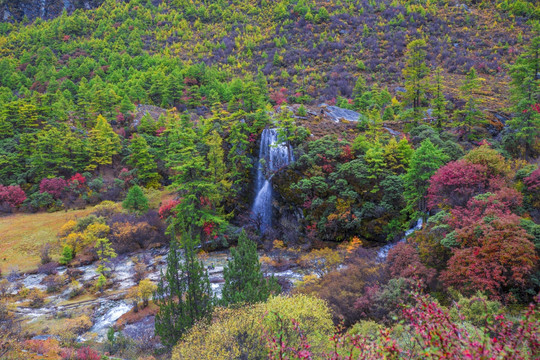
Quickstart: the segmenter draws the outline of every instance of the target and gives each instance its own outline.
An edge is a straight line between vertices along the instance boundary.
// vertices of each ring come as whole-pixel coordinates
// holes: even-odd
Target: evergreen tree
[[[261,270],[256,244],[248,238],[242,229],[236,248],[231,249],[231,257],[224,269],[224,275],[225,283],[222,292],[222,302],[226,305],[238,303],[253,303],[266,301],[273,292],[279,291],[279,286],[274,277],[269,279],[265,279]]]
[[[122,204],[123,208],[129,211],[134,213],[141,214],[147,211],[149,207],[148,200],[144,194],[142,190],[138,185],[135,185],[130,188],[126,197]]]
[[[514,118],[507,123],[513,132],[508,135],[512,140],[508,147],[510,151],[517,153],[524,158],[532,158],[538,155],[540,152],[539,140],[540,136],[540,23],[536,23],[534,27],[536,35],[531,41],[525,52],[516,60],[515,64],[510,67],[510,74],[512,78],[512,94]]]
[[[197,259],[194,248],[196,242],[188,231],[182,242],[185,260],[181,262],[181,252],[173,231],[173,236],[167,258],[167,269],[165,275],[161,272],[161,277],[154,295],[154,302],[158,305],[159,310],[155,318],[155,330],[164,345],[170,348],[175,345],[184,333],[198,321],[210,318],[213,306],[213,299],[208,274],[201,261]]]
[[[423,109],[422,105],[429,87],[428,81],[429,69],[426,63],[426,50],[425,52],[426,42],[422,39],[412,40],[407,46],[406,57],[406,64],[403,70],[403,74],[405,78],[405,84],[406,92],[404,97],[405,99],[405,103],[412,106],[413,110],[413,117],[417,120],[421,118]]]
[[[422,142],[420,147],[414,153],[411,158],[409,168],[407,172],[403,177],[405,191],[404,195],[407,205],[403,212],[412,214],[416,219],[419,215],[417,211],[424,214],[427,209],[427,202],[425,198],[429,184],[429,180],[434,173],[447,161],[447,156],[440,150],[428,139]]]
[[[120,104],[120,112],[124,114],[124,115],[128,115],[128,113],[135,110],[135,106],[133,104],[125,94]]]
[[[90,157],[90,163],[87,167],[87,170],[92,170],[101,165],[108,165],[112,163],[112,157],[117,154],[118,154],[121,149],[121,144],[119,136],[114,132],[111,126],[103,116],[99,115],[97,118],[95,126],[90,130],[88,140],[88,150]]]
[[[222,146],[223,139],[215,129],[207,140],[206,143],[208,147],[207,160],[209,173],[209,180],[215,185],[215,196],[214,200],[216,203],[220,203],[230,190],[232,184],[228,179],[229,175],[226,171],[226,165],[224,161],[224,152]]]
[[[479,125],[484,120],[484,116],[482,112],[479,108],[481,101],[477,94],[478,91],[481,87],[481,79],[477,78],[476,71],[473,66],[465,78],[465,79],[460,89],[461,96],[465,103],[464,109],[461,112],[463,116],[463,122],[467,129],[467,133],[470,134],[473,127]]]
[[[184,231],[189,227],[199,235],[203,235],[203,227],[212,223],[212,227],[219,228],[226,223],[220,203],[224,197],[216,189],[216,184],[212,180],[211,171],[208,167],[206,158],[200,132],[194,126],[187,115],[183,115],[180,120],[172,119],[169,123],[167,130],[168,143],[167,160],[168,165],[173,171],[171,187],[177,191],[179,196],[183,198],[177,216],[173,225]]]
[[[135,167],[137,170],[137,175],[140,182],[146,186],[155,188],[159,187],[160,176],[157,171],[157,165],[153,155],[150,152],[150,147],[144,137],[137,134],[135,134],[132,139],[131,143],[128,148],[131,153],[127,160],[128,165]]]
[[[436,120],[436,125],[438,129],[442,129],[442,125],[446,122],[447,118],[448,118],[446,110],[447,101],[444,95],[444,89],[442,72],[442,68],[438,67],[435,72],[433,80],[434,82],[432,89],[433,89],[433,98],[431,102],[431,106],[433,109],[433,116]]]

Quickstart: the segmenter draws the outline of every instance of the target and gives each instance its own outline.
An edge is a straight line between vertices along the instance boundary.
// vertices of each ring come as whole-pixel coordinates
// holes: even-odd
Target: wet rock
[[[356,122],[360,120],[361,114],[352,110],[342,108],[335,106],[330,106],[325,104],[321,104],[320,106],[326,116],[331,120],[337,123],[341,121],[349,121]]]

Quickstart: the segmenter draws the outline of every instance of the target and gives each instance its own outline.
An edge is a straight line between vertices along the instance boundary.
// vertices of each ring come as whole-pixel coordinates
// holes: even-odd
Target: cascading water
[[[416,223],[415,226],[409,229],[405,232],[405,236],[396,242],[390,243],[383,246],[377,251],[377,259],[382,262],[386,260],[387,255],[390,249],[392,249],[396,244],[401,242],[405,242],[408,236],[409,236],[417,230],[418,230],[422,229],[423,225],[423,219],[419,218]]]
[[[259,163],[257,171],[256,186],[256,195],[252,209],[252,217],[256,218],[260,217],[261,223],[261,232],[265,231],[271,227],[272,217],[272,192],[271,177],[276,171],[294,161],[292,151],[285,143],[278,143],[278,129],[264,129],[262,133],[259,154]]]

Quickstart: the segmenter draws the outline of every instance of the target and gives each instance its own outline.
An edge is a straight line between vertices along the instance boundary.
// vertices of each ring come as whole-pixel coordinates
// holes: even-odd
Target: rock
[[[105,1],[103,0],[25,0],[8,0],[6,1],[0,1],[0,18],[4,21],[22,21],[25,17],[31,21],[39,17],[46,20],[54,18],[61,15],[64,9],[69,13],[71,13],[77,9],[83,9],[88,10],[99,6]]]
[[[407,92],[405,91],[407,90],[403,87],[399,87],[399,86],[395,88],[395,92],[398,93],[398,92],[403,93]]]
[[[324,111],[324,114],[328,117],[333,121],[337,123],[343,120],[348,121],[357,122],[360,118],[361,114],[352,110],[341,108],[334,106],[326,106],[326,108],[322,107]]]

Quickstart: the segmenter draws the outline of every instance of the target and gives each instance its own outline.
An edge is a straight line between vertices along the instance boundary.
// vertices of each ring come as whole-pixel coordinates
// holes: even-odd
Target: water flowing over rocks
[[[272,198],[273,200],[271,178],[274,173],[294,160],[292,149],[287,145],[282,143],[278,143],[278,129],[264,129],[262,133],[259,154],[259,159],[255,187],[256,195],[252,209],[252,217],[260,217],[261,223],[261,231],[263,232],[271,227],[272,221]]]

